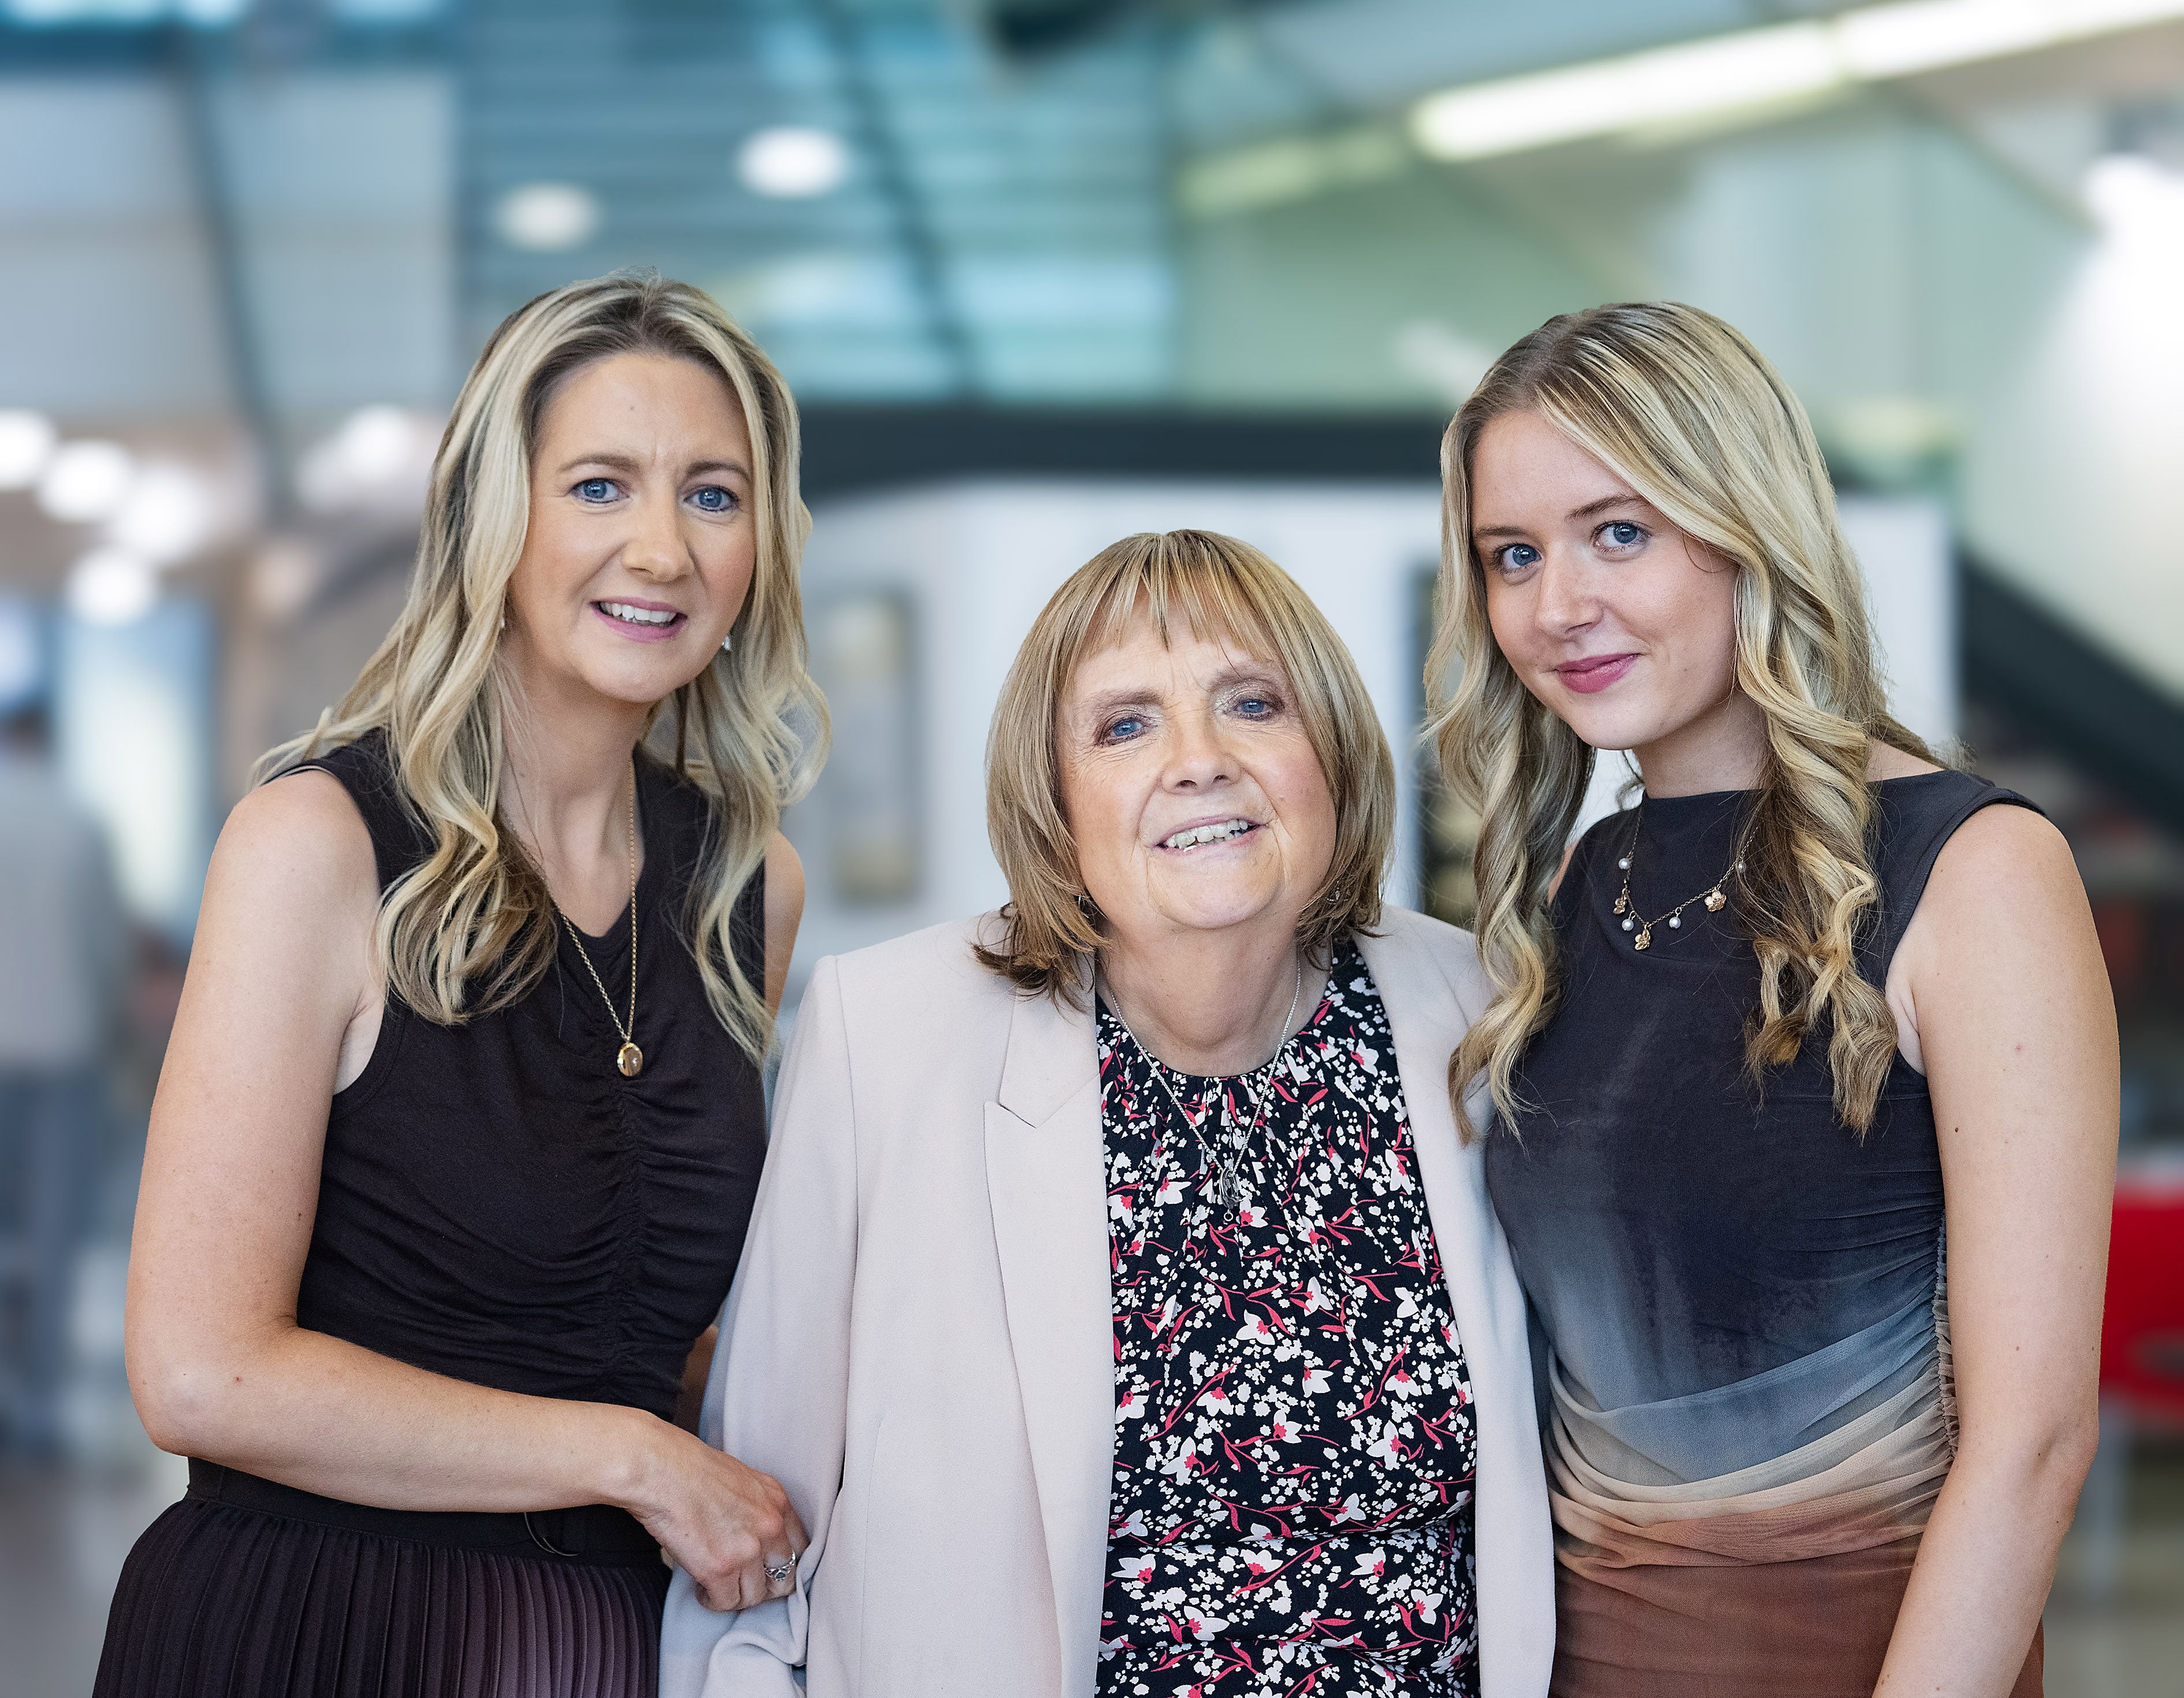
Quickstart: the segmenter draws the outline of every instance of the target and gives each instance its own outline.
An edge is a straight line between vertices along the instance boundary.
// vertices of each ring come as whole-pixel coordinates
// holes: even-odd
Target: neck
[[[1766,768],[1767,748],[1764,718],[1756,704],[1734,688],[1727,697],[1705,713],[1674,731],[1633,750],[1648,796],[1662,797],[1758,788]]]
[[[503,701],[504,761],[502,802],[505,813],[566,908],[593,910],[618,885],[627,896],[627,813],[633,751],[644,728],[645,708],[619,703],[569,703],[524,687],[521,681]],[[571,912],[580,926],[585,924],[583,913]],[[619,913],[618,901],[607,913]]]
[[[1148,941],[1117,937],[1101,951],[1100,968],[1109,1002],[1155,1058],[1178,1070],[1201,1075],[1229,1075],[1262,1065],[1317,1004],[1325,976],[1306,964],[1299,990],[1299,960],[1292,926],[1286,923],[1249,932],[1188,930]]]

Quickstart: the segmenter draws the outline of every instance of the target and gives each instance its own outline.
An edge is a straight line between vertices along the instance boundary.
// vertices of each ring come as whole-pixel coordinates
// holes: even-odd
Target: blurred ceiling
[[[2056,365],[2079,358],[2065,321],[2103,239],[2086,174],[2105,154],[2184,166],[2184,6],[2146,0],[1567,0],[1524,7],[1497,0],[0,0],[0,309],[14,326],[0,401],[159,454],[157,438],[201,441],[203,475],[246,489],[276,527],[330,528],[397,507],[343,483],[343,441],[382,443],[382,482],[414,475],[410,438],[428,430],[491,325],[526,298],[575,276],[643,263],[709,286],[758,333],[809,405],[892,402],[1399,412],[1448,405],[1504,344],[1552,311],[1629,294],[1678,294],[1743,322],[1807,395],[1832,445],[1869,475],[1945,458],[1981,551],[2053,606],[2070,600],[2048,565],[2083,518],[2041,486],[2057,455]],[[1912,73],[1782,84],[1763,101],[1716,88],[1696,106],[1490,157],[1433,157],[1418,103],[1449,90],[1497,92],[1528,122],[1567,87],[1507,81],[1577,64],[1610,76],[1626,54],[1797,43],[1886,10],[1925,31],[1973,15],[2108,22],[2090,35],[1931,57]],[[2184,561],[2135,471],[2103,503],[2116,595],[2062,610],[2183,695],[2184,658],[2151,637],[2146,603]],[[0,491],[8,577],[52,581],[82,538]],[[2100,404],[2142,437],[2167,416],[2131,394]],[[1648,60],[1647,87],[1688,85],[1697,72]],[[2085,479],[2122,461],[2090,433]]]

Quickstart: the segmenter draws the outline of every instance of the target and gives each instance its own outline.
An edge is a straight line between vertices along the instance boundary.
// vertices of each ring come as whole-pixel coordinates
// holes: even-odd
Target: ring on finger
[[[767,1561],[763,1566],[763,1571],[770,1582],[777,1585],[788,1582],[791,1578],[801,1553],[793,1553],[779,1561]]]

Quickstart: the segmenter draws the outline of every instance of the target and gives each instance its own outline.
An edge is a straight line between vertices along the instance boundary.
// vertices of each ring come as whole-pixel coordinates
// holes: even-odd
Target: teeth
[[[1207,842],[1223,841],[1242,834],[1251,828],[1251,822],[1239,818],[1197,827],[1177,834],[1164,841],[1162,846],[1172,849],[1186,849]]]
[[[627,623],[651,626],[669,624],[677,616],[672,611],[641,608],[629,604],[608,602],[599,604],[610,616]]]

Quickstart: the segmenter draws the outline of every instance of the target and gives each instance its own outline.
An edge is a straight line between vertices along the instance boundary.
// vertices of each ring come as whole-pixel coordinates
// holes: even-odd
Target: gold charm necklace
[[[1641,952],[1651,947],[1653,927],[1665,924],[1672,930],[1681,930],[1683,912],[1695,903],[1702,903],[1708,913],[1719,912],[1728,901],[1724,888],[1730,880],[1744,870],[1743,849],[1748,828],[1740,832],[1730,865],[1709,887],[1650,921],[1638,915],[1630,901],[1631,869],[1642,825],[1643,802],[1637,810],[1630,845],[1617,863],[1623,874],[1621,886],[1612,911],[1621,919],[1621,930],[1634,934],[1633,948]]]
[[[638,1075],[644,1064],[644,1053],[633,1040],[637,992],[638,869],[636,818],[636,776],[632,765],[627,835],[630,885],[628,915],[630,935],[630,984],[627,1022],[620,1016],[582,942],[582,936],[565,913],[555,907],[605,1005],[622,1042],[616,1058],[616,1065],[625,1078]]]

